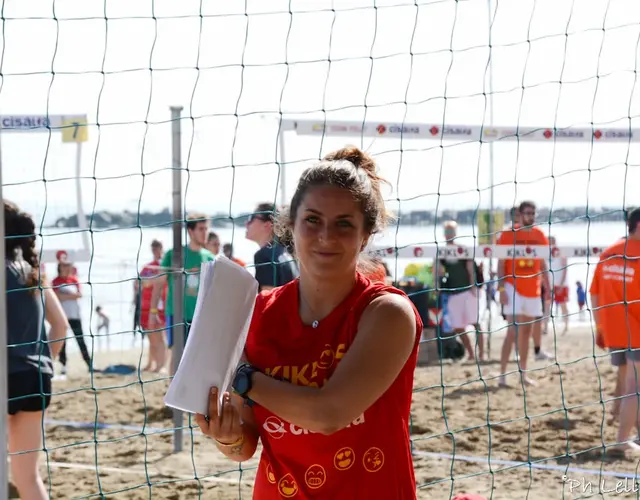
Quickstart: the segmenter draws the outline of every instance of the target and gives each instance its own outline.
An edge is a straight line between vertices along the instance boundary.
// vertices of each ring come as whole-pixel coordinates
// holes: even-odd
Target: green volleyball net
[[[384,193],[395,220],[368,250],[388,266],[389,280],[409,293],[425,323],[414,387],[410,432],[419,498],[452,498],[463,491],[491,498],[585,497],[618,488],[636,492],[636,470],[631,462],[611,457],[609,450],[616,442],[616,423],[611,423],[616,373],[607,354],[595,346],[589,301],[581,308],[578,282],[587,293],[594,267],[603,249],[625,234],[624,218],[637,184],[636,74],[640,11],[633,2],[523,2],[360,0],[344,2],[85,2],[70,0],[63,2],[8,2],[2,7],[1,128],[3,196],[34,216],[41,259],[50,286],[61,261],[72,262],[80,284],[79,317],[93,370],[86,367],[73,331],[66,335],[67,373],[56,359],[51,402],[40,424],[42,443],[11,450],[1,463],[20,463],[33,448],[41,450],[40,471],[50,498],[251,498],[259,455],[240,465],[221,456],[188,415],[175,413],[162,403],[170,380],[170,360],[159,374],[146,369],[150,344],[136,318],[143,299],[135,295],[147,282],[143,269],[155,269],[150,244],[157,239],[166,251],[187,240],[187,214],[202,213],[221,244],[232,244],[234,255],[252,268],[256,245],[245,238],[245,223],[259,202],[287,205],[303,170],[330,151],[351,143],[372,154],[391,187]],[[551,265],[551,284],[567,286],[568,306],[544,305],[539,346],[532,342],[527,374],[537,386],[523,386],[521,364],[510,354],[507,377],[512,387],[499,388],[501,346],[508,327],[497,299],[497,261],[512,257],[523,260],[544,259]],[[483,284],[477,299],[479,333],[469,324],[467,337],[477,357],[481,339],[489,358],[479,363],[458,360],[463,336],[453,331],[436,261],[473,258],[482,269]],[[510,209],[526,199],[538,205],[536,224],[556,242],[545,246],[496,246],[496,235],[510,224]],[[456,245],[445,246],[443,223],[457,221]],[[270,423],[264,432],[301,431],[285,422]],[[3,472],[13,499],[18,486],[8,467]],[[12,374],[8,374],[9,406],[25,398],[12,396]]]

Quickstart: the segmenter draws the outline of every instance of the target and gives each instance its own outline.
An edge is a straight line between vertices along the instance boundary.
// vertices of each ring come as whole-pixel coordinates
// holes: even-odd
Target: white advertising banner
[[[363,135],[369,137],[395,137],[444,140],[457,140],[491,142],[495,141],[552,142],[636,142],[640,141],[640,129],[592,127],[575,128],[531,127],[512,127],[468,125],[402,123],[390,122],[329,121],[293,120],[290,127],[299,135],[354,136]]]

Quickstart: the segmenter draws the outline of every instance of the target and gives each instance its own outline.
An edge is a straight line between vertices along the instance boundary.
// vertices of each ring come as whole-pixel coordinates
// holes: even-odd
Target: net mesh
[[[635,491],[635,464],[611,459],[604,451],[616,442],[615,426],[608,422],[614,403],[615,372],[604,352],[596,348],[589,307],[579,306],[577,281],[587,290],[600,251],[624,234],[623,213],[639,180],[634,132],[640,8],[635,1],[522,0],[518,2],[362,0],[208,2],[196,1],[11,1],[2,3],[2,193],[34,216],[47,277],[57,276],[57,251],[65,250],[76,269],[82,295],[75,329],[66,337],[67,373],[57,361],[51,403],[42,422],[43,443],[10,452],[12,463],[32,449],[44,449],[41,470],[50,498],[250,498],[259,455],[239,466],[221,456],[186,415],[180,424],[162,402],[171,377],[145,370],[149,347],[136,316],[136,294],[149,281],[143,270],[153,260],[150,247],[154,239],[171,249],[173,224],[184,224],[188,212],[203,212],[222,243],[233,243],[234,255],[252,267],[256,246],[244,238],[244,224],[259,202],[287,203],[305,166],[349,142],[374,154],[383,176],[392,182],[386,203],[399,220],[375,241],[395,281],[411,294],[428,324],[420,351],[441,360],[416,370],[410,428],[419,498],[447,498],[465,490],[494,498],[559,496],[586,497],[608,488]],[[435,292],[438,270],[427,265],[444,243],[443,221],[458,220],[458,243],[469,248],[488,243],[509,221],[509,208],[528,198],[539,206],[537,222],[567,260],[552,269],[552,284],[567,272],[569,310],[546,304],[540,353],[532,353],[528,373],[539,385],[532,389],[515,381],[522,364],[510,360],[512,389],[498,389],[500,347],[507,327],[498,305],[483,288],[479,300],[479,334],[469,333],[475,356],[482,338],[491,348],[491,361],[458,363],[448,324],[451,318]],[[183,207],[178,221],[169,210],[174,169],[182,171]],[[172,158],[171,105],[181,105],[181,159]],[[496,257],[486,253],[474,254],[483,265],[485,284],[493,284]],[[77,339],[84,339],[94,372],[86,366]],[[176,430],[183,430],[183,452],[173,453]]]

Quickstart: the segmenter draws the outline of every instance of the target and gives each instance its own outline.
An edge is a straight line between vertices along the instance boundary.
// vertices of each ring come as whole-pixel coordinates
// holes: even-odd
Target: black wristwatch
[[[247,395],[252,390],[253,374],[259,370],[247,363],[242,363],[237,369],[232,385],[234,392],[249,402],[250,401]]]

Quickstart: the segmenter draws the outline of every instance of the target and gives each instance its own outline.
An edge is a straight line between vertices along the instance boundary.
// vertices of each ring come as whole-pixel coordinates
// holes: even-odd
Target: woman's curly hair
[[[40,272],[40,265],[36,247],[35,223],[30,215],[20,210],[17,205],[4,199],[5,241],[5,255],[7,260],[15,261],[21,258],[28,263],[31,268],[30,274],[26,278],[26,285],[30,287],[37,287],[42,285],[43,278]]]

